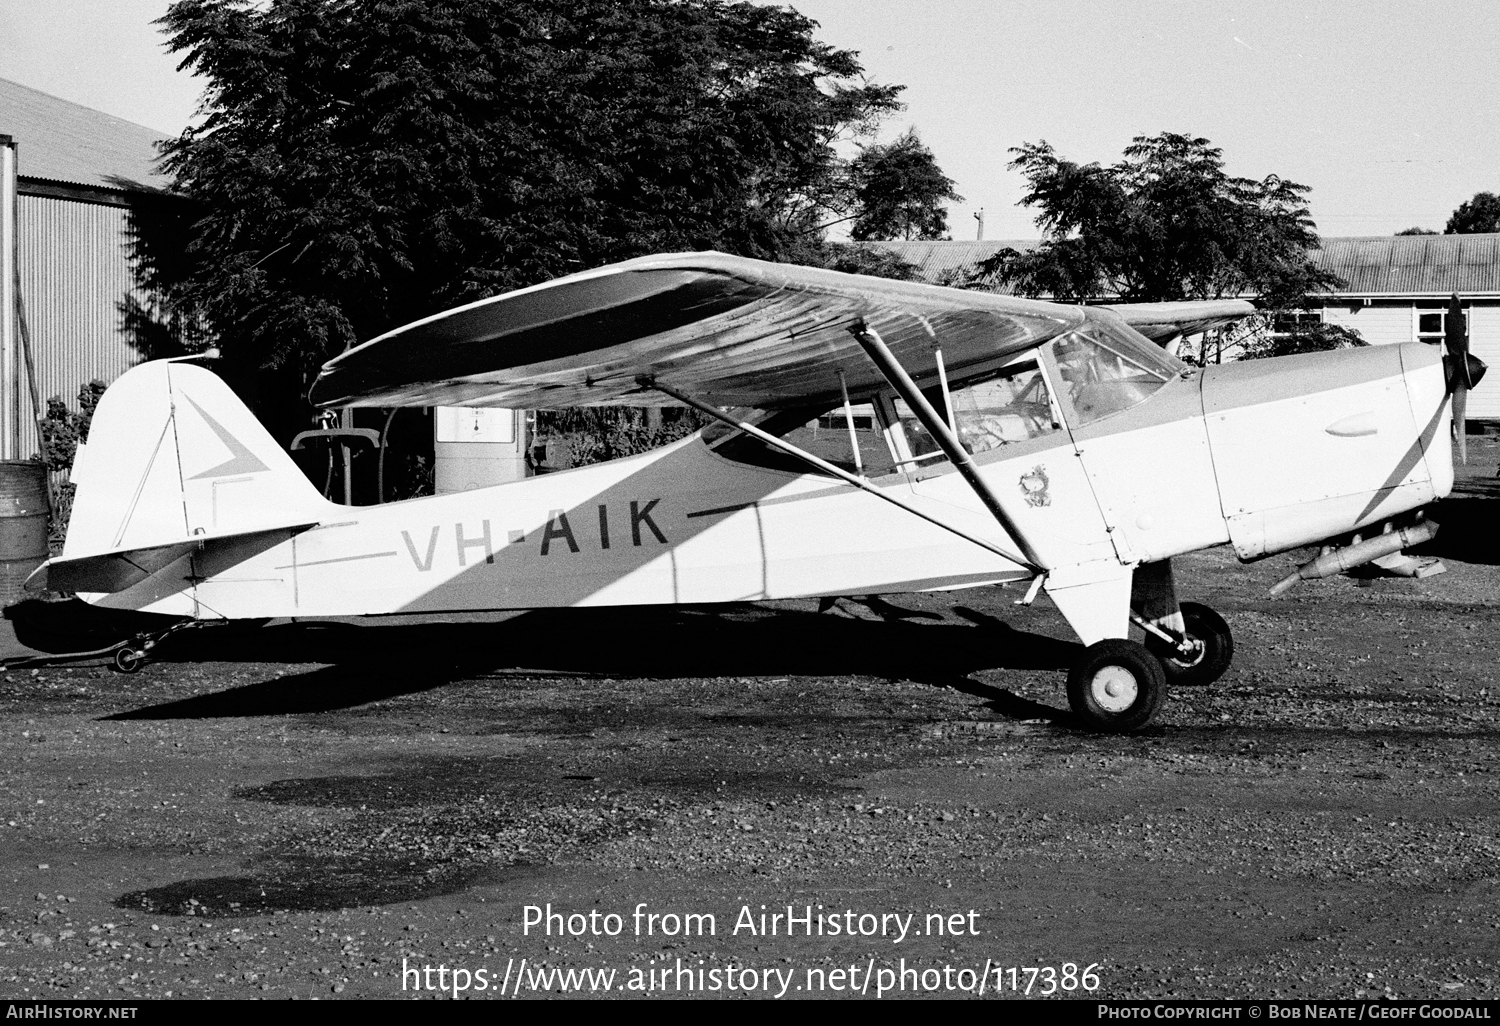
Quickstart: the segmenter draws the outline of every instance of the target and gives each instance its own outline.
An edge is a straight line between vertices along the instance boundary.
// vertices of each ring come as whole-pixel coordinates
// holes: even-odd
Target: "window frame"
[[[1128,406],[1091,419],[1085,419],[1073,403],[1071,392],[1062,386],[1065,381],[1054,348],[1063,339],[1073,335],[1081,336],[1086,342],[1100,348],[1154,376],[1168,373],[1169,367],[1153,368],[1140,361],[1139,345],[1127,336],[1123,339],[1116,339],[1108,331],[1100,331],[1098,321],[1082,325],[1047,342],[1042,348],[1048,370],[1049,384],[1054,401],[1060,405],[1064,424],[1070,433],[1102,422],[1125,413],[1147,402],[1162,388],[1187,369],[1185,364],[1169,375],[1160,378],[1161,383],[1142,399]],[[1176,361],[1164,350],[1159,351],[1166,361]],[[1148,346],[1155,346],[1142,336],[1141,342]]]
[[[1448,309],[1446,302],[1439,305],[1417,302],[1412,305],[1412,341],[1433,345],[1444,345],[1446,340],[1446,320]],[[1421,318],[1433,315],[1438,315],[1440,328],[1437,333],[1421,331]],[[1472,303],[1465,305],[1461,303],[1461,310],[1464,320],[1466,337],[1472,338]]]

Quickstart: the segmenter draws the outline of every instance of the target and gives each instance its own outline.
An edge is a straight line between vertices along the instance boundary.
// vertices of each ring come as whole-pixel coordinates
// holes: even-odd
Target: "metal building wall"
[[[23,194],[19,197],[18,230],[21,295],[32,342],[41,402],[58,395],[74,410],[79,387],[96,378],[110,382],[139,360],[121,329],[120,302],[134,291],[126,252],[126,207]],[[19,458],[27,458],[38,451],[35,419],[24,377],[20,380]],[[18,361],[17,371],[24,376],[26,367]]]

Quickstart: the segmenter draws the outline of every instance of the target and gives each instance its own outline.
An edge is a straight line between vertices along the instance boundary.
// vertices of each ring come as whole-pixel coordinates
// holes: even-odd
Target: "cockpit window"
[[[945,455],[905,402],[886,391],[853,406],[853,430],[842,406],[824,412],[808,408],[772,412],[741,410],[733,411],[760,428],[850,472],[879,476],[902,470],[915,471],[947,462]],[[970,454],[979,454],[1062,430],[1057,405],[1050,397],[1048,385],[1036,359],[1019,360],[979,380],[970,380],[950,392],[953,420],[961,444]],[[739,462],[800,473],[817,472],[806,463],[763,442],[717,422],[704,429],[703,438],[718,455]],[[923,390],[930,404],[943,416],[945,402],[941,387],[935,385]],[[851,450],[851,438],[859,456]]]
[[[1178,374],[1181,368],[1172,358],[1148,342],[1142,345],[1127,336],[1116,337],[1109,331],[1110,325],[1095,324],[1063,336],[1051,344],[1058,371],[1060,395],[1074,427],[1080,427],[1138,405]]]
[[[1002,375],[985,382],[967,385],[953,392],[954,417],[960,442],[973,455],[1011,443],[1020,442],[1059,430],[1044,379],[1035,360],[1006,368]]]

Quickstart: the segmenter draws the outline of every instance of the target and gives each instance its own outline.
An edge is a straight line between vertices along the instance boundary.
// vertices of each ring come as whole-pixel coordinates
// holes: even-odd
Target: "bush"
[[[1257,359],[1364,346],[1368,345],[1357,330],[1333,324],[1318,323],[1302,326],[1292,332],[1273,334],[1264,334],[1246,345],[1241,359]]]
[[[558,470],[598,463],[648,451],[681,439],[702,427],[708,419],[694,409],[663,408],[658,418],[646,409],[630,407],[581,407],[538,413],[535,444],[546,447],[548,469]]]
[[[68,477],[71,473],[78,446],[86,441],[92,417],[106,386],[102,381],[94,380],[82,386],[77,395],[78,412],[70,410],[59,395],[48,398],[46,413],[39,426],[41,434],[41,450],[34,458],[46,465],[52,484],[52,507],[49,519],[49,547],[54,553],[60,550],[65,537],[75,489]]]

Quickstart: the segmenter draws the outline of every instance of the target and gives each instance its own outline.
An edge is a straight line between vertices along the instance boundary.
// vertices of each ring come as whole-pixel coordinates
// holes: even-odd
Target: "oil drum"
[[[35,460],[0,461],[0,605],[8,605],[20,599],[25,579],[48,557],[48,519],[47,472],[45,465]]]

